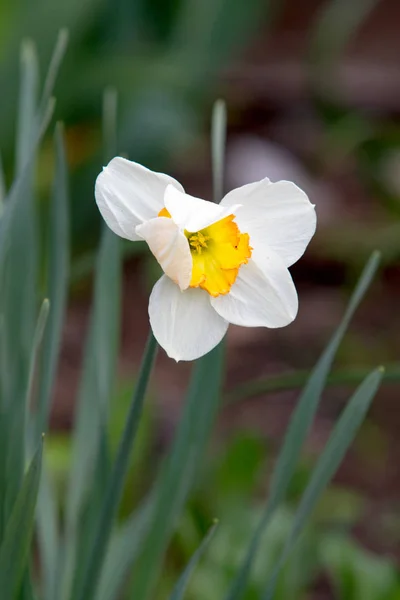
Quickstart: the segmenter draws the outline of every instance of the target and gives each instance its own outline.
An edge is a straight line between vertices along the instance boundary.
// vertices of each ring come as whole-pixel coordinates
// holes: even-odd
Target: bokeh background
[[[118,91],[120,153],[153,169],[173,174],[192,195],[211,198],[210,123],[213,100],[223,97],[228,109],[225,191],[264,177],[294,180],[316,204],[319,228],[306,254],[292,271],[300,296],[300,312],[294,324],[282,330],[229,328],[225,401],[202,477],[171,545],[159,587],[160,599],[192,552],[211,518],[218,515],[225,523],[193,580],[190,599],[218,599],[235,569],[258,514],[267,486],[270,468],[306,372],[312,367],[339,320],[362,265],[375,247],[383,252],[383,267],[341,348],[335,374],[327,391],[301,465],[292,486],[290,503],[280,512],[260,554],[248,599],[256,598],[264,572],[285,537],[294,507],[315,457],[322,448],[349,391],[369,367],[385,363],[388,375],[357,440],[325,497],[288,568],[279,592],[283,598],[378,600],[399,598],[400,522],[400,411],[399,398],[400,362],[400,6],[398,0],[69,0],[0,0],[0,123],[1,153],[7,179],[12,181],[19,73],[19,49],[22,38],[35,39],[44,71],[60,27],[69,28],[69,45],[56,88],[56,117],[65,123],[70,177],[73,256],[71,290],[49,439],[50,459],[61,488],[69,465],[69,432],[91,299],[92,268],[101,225],[93,195],[94,180],[102,165],[101,114],[104,88],[113,87]],[[113,432],[117,440],[148,329],[147,299],[159,271],[143,244],[125,245],[122,341],[119,364],[120,382],[115,394]],[[177,421],[191,365],[174,363],[160,353],[141,435],[141,447],[132,466],[132,494],[125,499],[127,507],[138,501],[148,488],[157,458],[166,450]],[[37,183],[40,201],[45,204],[52,178],[53,158],[50,138],[41,149]]]

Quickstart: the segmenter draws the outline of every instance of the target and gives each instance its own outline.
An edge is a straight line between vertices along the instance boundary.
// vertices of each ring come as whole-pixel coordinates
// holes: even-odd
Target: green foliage
[[[60,34],[40,99],[36,50],[31,41],[23,44],[15,177],[9,192],[0,187],[4,202],[0,223],[0,583],[2,600],[114,600],[120,598],[145,600],[158,594],[177,600],[189,596],[191,582],[203,598],[255,598],[255,594],[285,599],[297,597],[321,565],[316,552],[316,534],[308,524],[316,505],[355,436],[383,378],[380,368],[367,375],[349,400],[315,466],[311,470],[297,510],[287,506],[290,485],[338,348],[378,266],[379,258],[375,253],[367,264],[342,321],[306,383],[293,414],[271,480],[267,505],[252,509],[253,491],[259,484],[265,456],[262,445],[251,437],[236,440],[213,471],[214,487],[225,500],[210,496],[208,510],[221,512],[221,525],[211,544],[214,527],[199,545],[214,515],[204,515],[201,533],[184,557],[191,559],[160,580],[166,557],[169,561],[183,524],[192,520],[188,508],[204,503],[198,484],[204,474],[208,444],[221,402],[225,352],[224,343],[195,363],[178,427],[166,457],[159,461],[155,480],[141,497],[118,514],[124,493],[131,482],[132,450],[135,445],[157,350],[156,340],[150,333],[118,443],[113,449],[112,411],[120,322],[121,252],[118,238],[104,228],[96,264],[93,305],[74,420],[66,488],[61,495],[46,453],[41,476],[42,430],[47,428],[69,283],[68,179],[62,125],[56,126],[54,186],[46,226],[50,235],[43,274],[39,265],[42,224],[37,218],[34,178],[39,144],[48,125],[54,103],[50,99],[67,38],[65,31]],[[212,120],[214,195],[220,197],[223,184],[225,107],[218,103]],[[110,88],[103,99],[104,155],[106,159],[116,152],[117,94]],[[350,578],[330,546],[322,556],[328,561],[338,589],[348,589]],[[202,40],[207,30],[200,4],[195,4],[200,14],[194,45]],[[376,567],[376,581],[391,579],[392,569]],[[214,4],[216,32],[221,30],[221,3]],[[31,541],[36,518],[39,570],[36,566],[35,546]],[[205,579],[203,570],[209,561],[217,567]],[[358,564],[378,564],[359,553]],[[221,56],[229,42],[217,36]],[[387,592],[383,583],[372,600]],[[78,10],[74,1],[64,11]],[[39,3],[39,16],[45,2]],[[44,287],[48,301],[41,296]]]
[[[273,517],[275,510],[284,499],[298,460],[298,457],[312,423],[330,370],[337,351],[352,317],[360,302],[377,268],[379,261],[379,255],[375,253],[366,266],[349,304],[343,319],[306,383],[288,427],[281,452],[280,452],[270,485],[270,493],[265,511],[259,526],[256,530],[242,567],[237,576],[228,595],[228,600],[236,600],[241,597],[245,588],[250,570],[261,538]],[[317,481],[322,481],[320,476]]]
[[[181,600],[184,596],[190,577],[203,553],[205,552],[214,534],[215,530],[217,526],[217,521],[215,523],[207,534],[199,547],[193,555],[179,579],[170,596],[170,600]]]
[[[40,479],[42,455],[42,442],[39,442],[39,447],[34,456],[27,472],[23,479],[6,526],[0,549],[0,582],[2,597],[6,600],[12,600],[17,596],[28,560],[30,551],[33,532],[35,508]]]

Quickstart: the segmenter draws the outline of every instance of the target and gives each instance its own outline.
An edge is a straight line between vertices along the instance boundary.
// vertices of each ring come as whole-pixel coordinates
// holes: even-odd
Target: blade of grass
[[[110,87],[105,90],[103,98],[103,122],[102,126],[103,136],[104,160],[106,163],[117,154],[117,118],[118,96],[117,92],[114,88]]]
[[[261,540],[275,510],[285,497],[288,486],[295,469],[302,447],[313,421],[326,380],[333,363],[337,351],[352,318],[368,287],[379,265],[380,255],[376,251],[368,261],[363,271],[340,324],[311,374],[301,395],[286,432],[282,448],[279,454],[271,480],[269,497],[266,507],[259,524],[253,536],[241,567],[231,586],[226,598],[230,600],[240,600],[245,590],[252,565]]]
[[[86,564],[86,558],[90,551],[93,537],[97,532],[98,519],[101,512],[104,498],[107,492],[107,484],[109,479],[111,468],[111,459],[106,427],[106,423],[102,422],[99,425],[100,429],[96,460],[93,473],[91,487],[84,499],[81,514],[79,536],[76,558],[76,566],[74,576],[74,581],[79,581],[83,578]]]
[[[37,533],[42,571],[43,588],[43,600],[53,600],[57,598],[59,586],[58,568],[59,568],[57,560],[60,552],[60,538],[58,528],[58,509],[56,501],[56,495],[50,471],[46,466],[46,462],[44,459],[42,467],[41,479],[39,488],[36,512]]]
[[[31,573],[29,569],[27,569],[26,574],[22,583],[22,588],[20,596],[18,600],[37,600],[33,585],[33,582]]]
[[[195,481],[199,466],[218,408],[223,374],[224,354],[224,343],[196,362],[194,368],[182,417],[172,448],[165,464],[161,466],[159,476],[154,489],[155,506],[152,521],[133,570],[133,584],[130,596],[133,599],[139,598],[146,600],[150,594],[161,565],[166,548],[189,493]]]
[[[62,125],[57,123],[54,140],[56,163],[51,205],[49,219],[49,245],[48,254],[49,258],[48,271],[47,294],[51,302],[49,320],[44,339],[38,390],[37,411],[35,429],[36,435],[46,431],[51,401],[51,396],[57,365],[68,291],[69,249],[69,221],[67,169]]]
[[[223,197],[224,179],[225,148],[226,142],[226,131],[227,115],[225,102],[221,100],[217,100],[214,104],[212,113],[211,136],[212,174],[213,172],[213,184],[214,202],[219,203]]]
[[[67,294],[69,251],[68,237],[69,233],[67,173],[62,126],[58,123],[55,133],[56,170],[50,214],[50,235],[48,287],[48,294],[52,300],[49,323],[44,340],[40,374],[38,385],[38,394],[36,414],[34,415],[32,431],[34,436],[44,432],[47,426],[51,395],[56,369]],[[57,559],[59,552],[59,544],[57,528],[57,510],[49,475],[45,474],[39,490],[39,505],[37,515],[38,537],[43,565],[43,573],[45,593],[50,597],[56,581]],[[33,131],[33,140],[35,133],[39,141],[46,130],[56,103],[51,97],[56,77],[66,46],[68,37],[66,31],[60,31],[49,67],[35,124],[37,132]],[[28,148],[26,153],[28,161],[29,155]]]
[[[69,598],[74,575],[77,548],[82,511],[93,477],[102,426],[107,420],[108,406],[114,383],[117,354],[119,339],[121,268],[120,261],[120,241],[106,226],[103,232],[97,265],[93,309],[85,354],[83,373],[79,394],[73,437],[72,462],[66,508],[67,556],[61,559],[64,565],[63,598]]]
[[[98,499],[90,494],[90,489],[102,490],[109,473],[103,473],[102,480],[97,482],[95,477],[103,472],[106,464],[99,465],[100,455],[99,451],[103,448],[107,454],[105,438],[101,441],[101,433],[105,434],[109,399],[112,391],[119,340],[121,269],[121,241],[105,226],[103,233],[98,261],[95,291],[95,302],[85,357],[84,375],[80,392],[74,439],[74,452],[67,506],[67,555],[61,559],[66,565],[64,572],[64,599],[69,598],[70,591],[77,577],[76,569],[77,551],[85,545],[82,537],[90,536],[90,528],[96,526],[96,516],[92,515],[89,523],[78,533],[80,519],[85,505],[92,502],[100,510]],[[116,152],[117,100],[117,92],[111,88],[104,93],[103,102],[103,144],[106,163]],[[103,459],[109,464],[108,455]],[[90,477],[94,482],[89,486]]]
[[[0,155],[0,219],[3,211],[3,207],[6,196],[6,189],[5,178],[2,159],[1,152]]]
[[[183,600],[185,592],[191,576],[199,561],[210,543],[218,525],[216,520],[205,537],[199,547],[193,555],[178,581],[170,597],[170,600]]]
[[[69,599],[73,585],[78,581],[85,562],[79,560],[79,555],[86,546],[85,540],[90,538],[90,530],[97,525],[96,510],[100,510],[99,499],[92,495],[94,490],[101,492],[109,473],[104,471],[109,462],[108,456],[100,457],[101,450],[108,451],[105,435],[109,399],[111,394],[115,372],[119,335],[121,272],[121,248],[120,239],[104,226],[97,266],[93,311],[85,356],[85,362],[74,431],[73,459],[67,503],[67,525],[66,554],[60,557],[60,561],[63,565],[63,599]],[[103,100],[103,140],[105,160],[116,151],[117,94],[111,89],[105,92]],[[84,510],[92,503],[91,519],[84,519]],[[98,464],[104,458],[103,464]]]
[[[50,304],[48,299],[44,299],[41,306],[39,314],[33,339],[29,372],[28,384],[27,386],[26,401],[27,411],[30,404],[32,398],[33,384],[38,354],[45,330],[50,308]]]
[[[21,72],[19,102],[17,138],[16,149],[16,173],[20,174],[23,169],[28,163],[35,137],[37,99],[39,74],[37,54],[35,44],[30,40],[26,40],[22,43],[21,50]]]
[[[350,399],[339,419],[318,461],[296,512],[293,525],[281,555],[274,570],[271,580],[263,596],[263,600],[272,600],[281,568],[287,559],[305,524],[325,488],[333,477],[364,419],[381,382],[384,370],[381,366],[374,371],[364,380]]]
[[[58,34],[56,42],[50,62],[45,82],[41,99],[39,113],[43,114],[52,95],[59,70],[67,48],[69,37],[69,33],[67,29],[61,29]]]
[[[36,294],[39,244],[37,231],[34,186],[34,159],[30,160],[35,136],[35,117],[37,98],[38,76],[38,68],[35,48],[31,42],[24,42],[21,48],[21,60],[16,161],[16,180],[20,185],[14,188],[18,193],[13,204],[9,202],[5,208],[0,224],[2,238],[0,244],[4,252],[0,251],[1,303],[1,311],[4,316],[4,368],[7,374],[4,398],[6,405],[7,439],[5,443],[6,459],[6,490],[1,491],[6,494],[3,519],[7,520],[16,499],[23,475],[26,449],[25,445],[26,433],[26,395],[29,384],[32,343],[35,329],[37,305],[37,298]]]
[[[33,396],[34,379],[36,371],[36,367],[39,353],[48,317],[50,306],[48,299],[45,299],[42,303],[37,322],[33,338],[29,371],[25,402],[25,420],[26,442],[26,446],[29,452],[31,429],[31,425],[29,417],[29,413]]]
[[[36,152],[49,124],[55,108],[55,99],[51,97],[57,73],[67,44],[68,36],[66,30],[61,30],[58,37],[49,68],[41,100],[39,111],[37,111],[38,70],[35,46],[29,41],[24,42],[21,51],[21,83],[19,108],[16,165],[17,175],[7,196],[7,200],[11,200],[13,196],[19,196],[19,190],[26,176],[26,171],[30,172],[34,163]],[[10,213],[14,211],[11,201]],[[0,240],[5,236],[2,230]]]
[[[33,173],[37,149],[50,120],[55,103],[51,100],[46,104],[42,119],[35,119],[37,84],[37,66],[34,48],[28,43],[22,48],[21,84],[19,105],[16,176],[7,196],[0,224],[0,273],[2,293],[0,312],[2,316],[2,361],[1,402],[2,456],[0,460],[0,480],[5,484],[0,487],[0,540],[4,532],[5,522],[8,518],[21,482],[25,455],[24,439],[25,409],[24,403],[29,375],[30,347],[34,329],[36,308],[36,283],[38,242],[36,232],[33,187]]]
[[[129,465],[130,453],[136,436],[145,396],[157,351],[157,343],[152,333],[150,333],[146,346],[138,379],[122,437],[119,446],[116,459],[108,482],[107,489],[99,516],[96,531],[92,538],[91,548],[87,556],[87,560],[82,579],[78,584],[73,597],[77,600],[91,600],[95,594],[105,557],[114,521],[122,494],[123,488]]]
[[[36,158],[37,149],[49,124],[54,111],[55,103],[55,99],[50,99],[45,112],[30,152],[29,160],[20,173],[14,180],[6,196],[4,209],[0,221],[0,268],[2,268],[6,253],[9,249],[10,239],[12,237],[10,233],[16,214],[20,214],[24,209],[24,204],[27,201],[26,192],[30,182],[32,169]]]
[[[101,574],[96,596],[96,600],[115,600],[119,597],[122,586],[127,576],[131,566],[141,549],[141,544],[151,521],[152,511],[154,507],[151,499],[149,499],[140,510],[131,515],[127,521],[123,524],[113,536],[109,545]]]
[[[253,396],[280,391],[284,391],[297,389],[305,385],[310,376],[310,371],[302,371],[290,372],[278,375],[272,375],[267,378],[245,382],[244,384],[236,386],[235,389],[228,391],[225,396],[225,400],[227,404],[239,402]],[[371,370],[366,367],[351,367],[347,368],[338,369],[329,374],[326,380],[326,386],[332,387],[337,386],[348,386],[361,383]],[[385,367],[385,372],[383,378],[383,383],[396,383],[400,381],[400,365],[394,364]]]
[[[41,441],[23,481],[6,528],[4,539],[0,549],[0,587],[2,600],[14,600],[21,584],[21,581],[27,565],[33,531],[35,506],[36,502],[40,478],[43,442]]]

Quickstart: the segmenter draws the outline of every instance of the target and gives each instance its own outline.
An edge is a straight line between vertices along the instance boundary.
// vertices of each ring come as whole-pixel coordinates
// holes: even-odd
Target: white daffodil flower
[[[170,357],[176,360],[193,360],[207,353],[219,343],[226,333],[229,323],[247,327],[284,327],[295,319],[298,308],[298,296],[288,268],[300,258],[314,233],[316,226],[315,211],[306,194],[293,183],[286,181],[273,183],[266,179],[240,187],[228,193],[219,205],[188,195],[177,181],[168,175],[153,172],[136,163],[116,156],[103,170],[96,180],[95,195],[100,212],[107,224],[117,235],[133,241],[145,240],[165,273],[152,289],[149,304],[149,317],[154,336]]]

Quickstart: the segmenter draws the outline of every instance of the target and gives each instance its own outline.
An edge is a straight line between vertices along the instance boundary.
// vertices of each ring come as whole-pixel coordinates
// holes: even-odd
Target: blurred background
[[[383,363],[388,367],[388,377],[355,443],[286,570],[279,593],[281,598],[373,600],[400,598],[398,563],[400,556],[400,407],[397,381],[400,377],[400,35],[400,3],[396,0],[108,0],[0,0],[0,149],[8,183],[12,180],[21,39],[35,39],[44,71],[60,27],[69,28],[70,42],[56,88],[56,118],[65,122],[70,176],[72,223],[72,275],[70,299],[53,410],[50,460],[62,486],[69,463],[69,431],[80,372],[84,333],[91,304],[92,268],[101,225],[93,194],[94,181],[102,165],[101,115],[103,90],[111,85],[119,92],[119,149],[122,154],[153,169],[174,175],[191,194],[211,199],[210,124],[212,105],[216,98],[226,99],[228,114],[225,191],[264,177],[293,180],[308,193],[318,212],[318,231],[303,259],[291,270],[299,292],[300,312],[294,324],[283,330],[229,328],[225,399],[202,478],[173,540],[159,586],[159,598],[195,549],[210,518],[218,515],[225,523],[194,578],[188,599],[220,599],[248,540],[266,492],[270,468],[306,372],[313,366],[343,312],[359,271],[373,248],[382,249],[384,265],[341,348],[335,374],[322,404],[304,459],[291,488],[291,502],[296,503],[314,458],[319,453],[348,394],[367,368]],[[147,305],[149,292],[158,275],[156,263],[141,244],[125,246],[122,340],[113,424],[117,440],[148,329]],[[162,454],[173,435],[191,365],[173,363],[161,351],[142,429],[141,446],[132,471],[133,496],[125,500],[129,506],[144,494],[151,480],[153,460]],[[277,515],[254,575],[248,599],[256,598],[267,565],[283,542],[291,520],[292,503]],[[37,183],[41,205],[46,204],[53,173],[51,138],[41,148]]]

